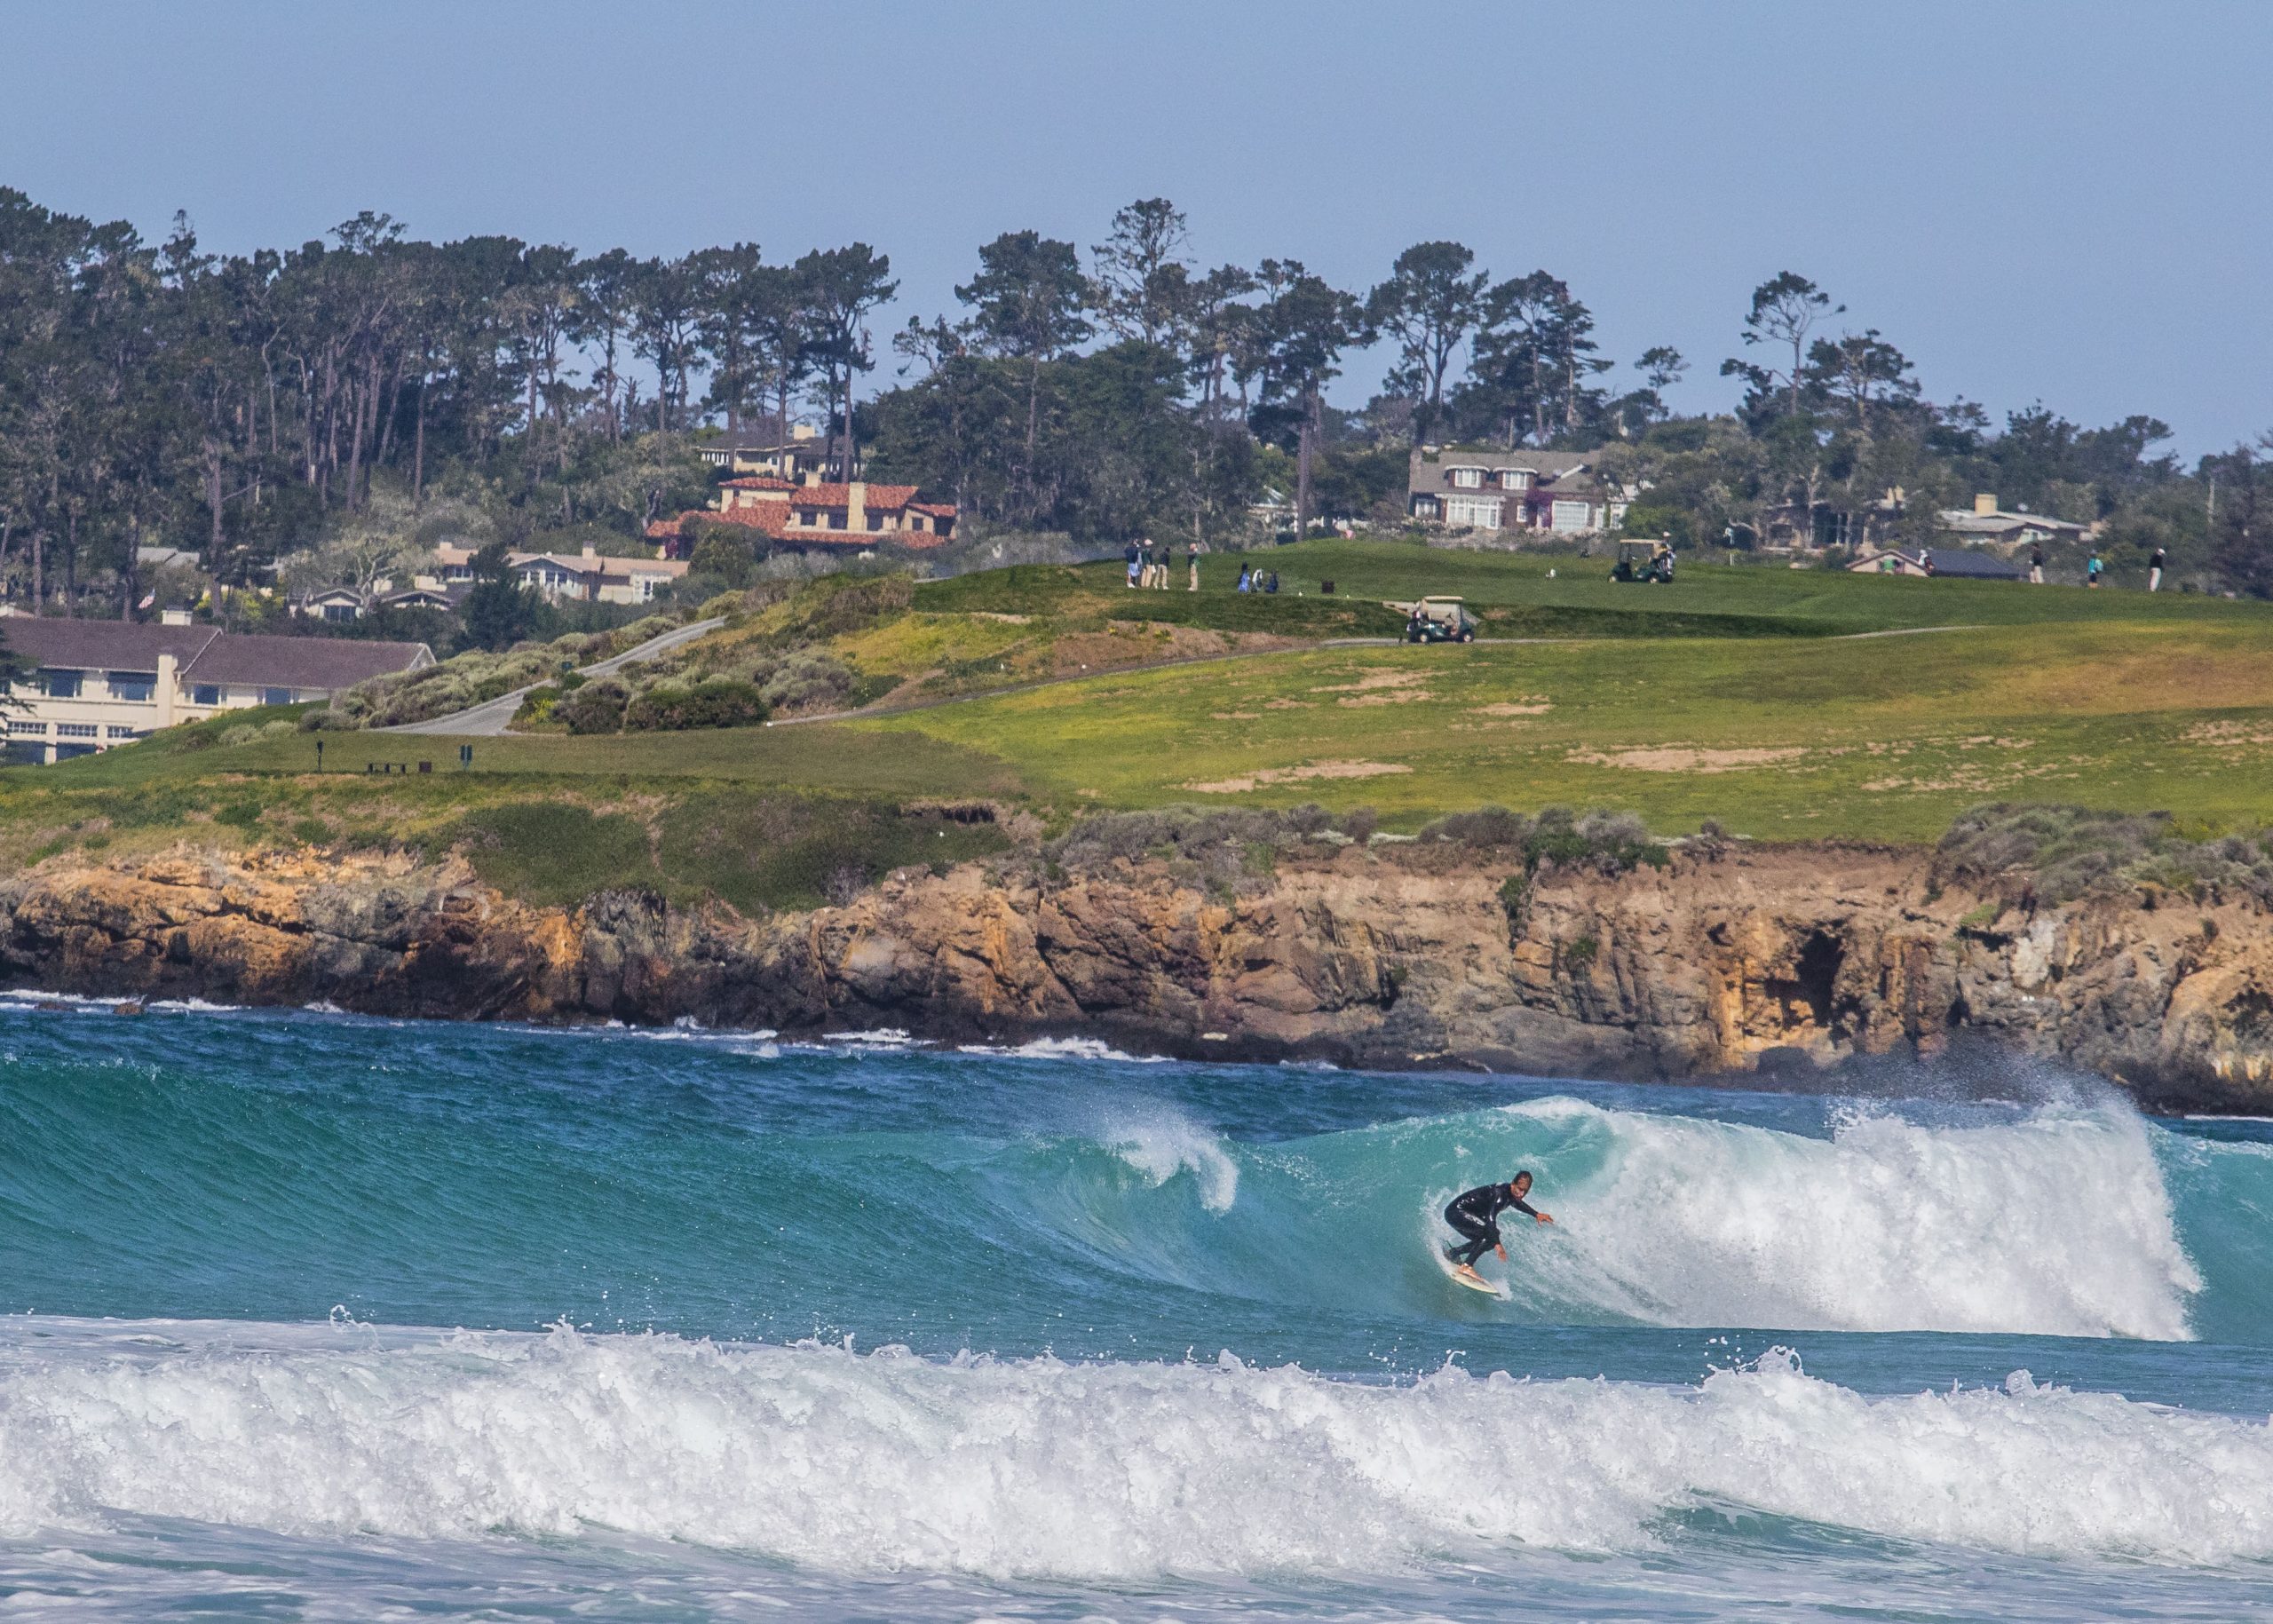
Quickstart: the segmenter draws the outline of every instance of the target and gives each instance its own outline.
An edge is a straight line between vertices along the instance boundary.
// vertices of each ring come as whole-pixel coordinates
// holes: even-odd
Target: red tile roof
[[[719,488],[778,491],[789,491],[799,488],[794,481],[772,476],[745,476],[721,481]]]

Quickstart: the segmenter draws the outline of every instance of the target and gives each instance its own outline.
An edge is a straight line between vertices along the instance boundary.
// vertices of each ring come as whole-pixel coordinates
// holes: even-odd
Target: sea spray
[[[2189,1336],[2188,1303],[2204,1283],[2182,1246],[2147,1125],[2127,1106],[2047,1107],[2009,1121],[1972,1125],[1919,1124],[1883,1113],[1841,1113],[1827,1139],[1699,1119],[1605,1111],[1574,1100],[1510,1106],[1510,1117],[1556,1124],[1600,1141],[1600,1165],[1557,1194],[1565,1225],[1532,1261],[1542,1288],[1570,1305],[1589,1305],[1648,1323],[1863,1330],[2021,1331],[2046,1335],[2180,1339]]]

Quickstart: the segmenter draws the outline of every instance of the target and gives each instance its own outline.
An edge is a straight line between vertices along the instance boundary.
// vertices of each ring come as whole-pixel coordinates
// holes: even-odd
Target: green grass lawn
[[[553,901],[617,883],[780,907],[823,894],[843,872],[975,853],[1003,837],[923,809],[925,801],[1007,802],[1059,825],[1085,810],[1184,804],[1374,805],[1394,830],[1480,804],[1629,807],[1669,834],[1713,818],[1748,836],[1930,841],[1963,809],[1990,800],[2061,801],[2123,811],[2168,810],[2201,831],[2260,828],[2273,819],[2273,607],[2195,597],[1887,578],[1691,563],[1671,588],[1614,585],[1602,560],[1428,549],[1414,543],[1318,542],[1255,555],[1281,574],[1277,597],[1231,593],[1238,556],[1205,558],[1202,593],[1127,591],[1117,564],[997,571],[919,587],[914,611],[839,630],[828,643],[861,672],[943,693],[1091,669],[1105,673],[864,722],[630,736],[476,739],[468,772],[451,737],[289,730],[229,746],[224,733],[297,714],[245,711],[57,767],[0,769],[0,865],[76,850],[124,855],[175,844],[454,847],[515,893]],[[1457,591],[1487,616],[1486,635],[1540,635],[1564,640],[1440,647],[1319,646],[1398,628],[1379,599]],[[1267,632],[1311,646],[1150,669],[1120,669],[1234,646],[1200,632]]]
[[[1130,673],[858,725],[880,737],[909,733],[988,749],[1009,761],[1043,799],[1063,805],[1140,806],[1173,803],[1374,805],[1392,827],[1412,828],[1441,812],[1494,802],[1526,811],[1548,804],[1631,808],[1667,832],[1693,828],[1707,816],[1754,836],[1929,840],[1965,807],[1999,799],[2063,801],[2126,810],[2168,810],[2203,828],[2258,827],[2273,816],[2273,646],[2261,621],[2217,624],[2071,622],[1852,640],[1691,640],[1295,652],[1186,670]]]
[[[1158,619],[1216,630],[1273,631],[1295,638],[1398,634],[1403,621],[1379,604],[1433,594],[1462,596],[1485,621],[1485,635],[1532,637],[1818,636],[1929,626],[2096,622],[2273,625],[2267,606],[2186,594],[1897,577],[1723,562],[1726,553],[1687,554],[1672,586],[1621,584],[1609,580],[1610,558],[1429,547],[1417,541],[1319,540],[1257,552],[1203,557],[1201,592],[1188,593],[1180,558],[1170,592],[1128,590],[1119,559],[1073,567],[1032,566],[977,574],[918,586],[915,606],[928,611]],[[1243,564],[1278,572],[1282,588],[1275,596],[1239,595],[1233,588]],[[1327,580],[1336,585],[1333,598],[1319,596]]]

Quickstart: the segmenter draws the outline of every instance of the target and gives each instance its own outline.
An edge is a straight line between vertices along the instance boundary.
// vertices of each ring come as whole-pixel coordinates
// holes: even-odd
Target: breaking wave
[[[2016,1372],[2003,1387],[1873,1398],[1807,1375],[1786,1355],[1684,1386],[1473,1375],[1451,1367],[1413,1382],[1374,1384],[1239,1365],[922,1359],[816,1346],[723,1346],[655,1335],[470,1335],[386,1341],[363,1328],[155,1326],[136,1339],[59,1337],[51,1325],[34,1356],[19,1336],[0,1362],[0,1532],[20,1536],[124,1512],[308,1534],[573,1536],[589,1528],[732,1548],[829,1572],[923,1570],[1100,1580],[1152,1575],[1390,1571],[1437,1555],[1522,1546],[1601,1553],[1661,1543],[1670,1517],[1742,1509],[1894,1538],[2047,1556],[2101,1555],[2194,1565],[2273,1557],[2273,1436],[2266,1424],[2046,1387]]]

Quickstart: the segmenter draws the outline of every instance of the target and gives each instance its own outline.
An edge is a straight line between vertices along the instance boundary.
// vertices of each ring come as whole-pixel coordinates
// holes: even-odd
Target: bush
[[[623,727],[629,694],[622,685],[611,677],[592,680],[571,693],[563,695],[553,703],[550,717],[565,725],[573,734],[602,734],[617,733]]]
[[[234,747],[256,741],[261,735],[262,729],[249,724],[239,724],[229,727],[221,734],[220,742],[225,746]]]
[[[771,709],[790,713],[844,709],[851,705],[858,676],[851,668],[832,655],[814,651],[798,651],[756,665],[750,677]]]
[[[1422,841],[1441,841],[1483,849],[1508,848],[1521,844],[1530,829],[1530,820],[1502,807],[1488,806],[1476,811],[1449,814],[1433,820],[1419,833]]]
[[[297,725],[300,731],[307,732],[352,730],[356,725],[355,718],[346,711],[329,706],[316,706],[305,710],[299,717]]]
[[[1358,807],[1345,813],[1338,820],[1339,830],[1356,845],[1367,846],[1379,828],[1379,815],[1372,807]]]
[[[2183,836],[2167,813],[2125,814],[2064,805],[1996,804],[1970,810],[1956,820],[1936,850],[1932,876],[1936,886],[1956,885],[2020,906],[2054,906],[2087,896],[2113,894],[2143,883],[2198,896],[2244,895],[2273,905],[2273,836],[2267,832],[2196,842]]]
[[[629,732],[675,731],[754,725],[764,722],[769,714],[768,704],[755,685],[731,677],[711,677],[690,685],[661,682],[634,697],[622,714],[622,725]]]
[[[1239,863],[1252,865],[1252,849],[1262,844],[1275,848],[1289,838],[1315,837],[1329,827],[1328,814],[1313,804],[1287,810],[1205,808],[1177,806],[1142,812],[1098,813],[1082,820],[1043,849],[1047,860],[1067,869],[1096,869],[1122,857],[1133,861],[1155,854],[1198,860],[1225,847],[1232,848]]]

